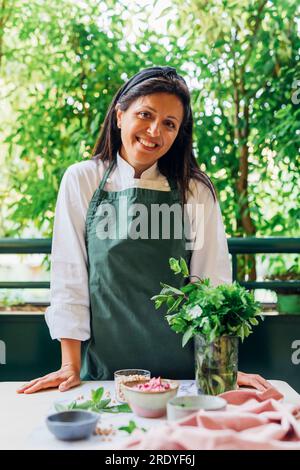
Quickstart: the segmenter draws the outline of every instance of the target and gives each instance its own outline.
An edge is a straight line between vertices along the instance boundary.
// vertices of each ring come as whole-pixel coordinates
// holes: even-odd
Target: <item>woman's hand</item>
[[[23,393],[27,394],[34,393],[41,390],[49,388],[53,388],[58,387],[59,391],[65,391],[80,384],[80,371],[74,364],[70,363],[66,363],[57,371],[51,373],[39,378],[33,380],[25,384],[17,390],[17,393]]]
[[[274,388],[269,382],[259,375],[255,374],[247,374],[242,372],[238,372],[237,381],[238,388],[241,386],[251,387],[263,392],[271,388]]]

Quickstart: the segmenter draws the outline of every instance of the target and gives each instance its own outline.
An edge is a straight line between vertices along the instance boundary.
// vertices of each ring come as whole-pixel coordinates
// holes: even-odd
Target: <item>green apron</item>
[[[160,228],[156,239],[150,235],[148,239],[127,237],[127,231],[131,218],[125,214],[123,203],[127,201],[128,208],[133,204],[142,204],[147,207],[146,224],[141,224],[144,228],[148,225],[147,233],[151,234],[151,204],[180,204],[180,195],[175,181],[169,181],[171,191],[160,191],[151,189],[135,188],[109,192],[102,189],[115,164],[114,160],[106,171],[103,178],[93,196],[88,209],[86,223],[86,240],[88,259],[90,305],[90,320],[91,334],[90,339],[82,343],[82,359],[81,380],[112,380],[114,371],[119,369],[138,368],[150,370],[152,375],[178,379],[194,378],[194,362],[193,345],[191,340],[183,349],[181,345],[182,335],[172,331],[164,316],[165,308],[156,310],[153,301],[149,299],[161,291],[160,281],[179,288],[185,283],[183,278],[175,275],[169,268],[169,257],[184,257],[189,265],[191,252],[186,251],[184,229],[180,238],[174,236],[174,217],[171,224],[170,237],[164,239]],[[99,225],[107,214],[106,210],[108,206],[115,211],[116,218],[111,218],[112,225],[116,220],[117,237],[105,238],[99,235]]]

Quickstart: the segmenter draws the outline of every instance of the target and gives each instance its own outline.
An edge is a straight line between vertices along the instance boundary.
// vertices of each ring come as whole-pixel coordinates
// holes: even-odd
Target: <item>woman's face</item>
[[[162,92],[141,97],[135,100],[126,111],[121,111],[117,106],[117,124],[121,129],[121,136],[122,144],[119,151],[121,156],[131,165],[137,170],[143,171],[151,166],[170,149],[178,133],[184,114],[183,106],[180,99],[175,95]]]

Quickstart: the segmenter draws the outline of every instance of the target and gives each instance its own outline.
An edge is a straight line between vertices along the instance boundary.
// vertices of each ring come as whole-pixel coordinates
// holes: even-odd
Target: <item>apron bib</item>
[[[169,207],[180,202],[180,195],[175,181],[169,181],[171,192],[135,188],[109,192],[103,190],[105,183],[115,164],[114,160],[107,169],[101,182],[93,196],[88,209],[86,223],[86,242],[88,257],[91,337],[82,344],[82,357],[81,380],[112,380],[115,370],[131,368],[147,369],[151,371],[151,375],[177,379],[194,379],[194,355],[192,341],[182,348],[182,335],[172,331],[165,317],[163,308],[156,310],[151,297],[161,291],[161,282],[180,288],[188,281],[170,271],[169,258],[184,257],[189,266],[191,252],[186,251],[182,217],[182,236],[174,238],[174,217],[170,227],[170,236],[164,238],[161,228],[157,228],[151,219],[151,206],[164,204]],[[130,209],[133,204],[142,204],[144,212],[136,212],[143,215],[140,231],[147,229],[148,239],[131,236],[127,236],[130,225],[131,217],[127,218],[126,205]],[[103,228],[104,214],[106,222],[110,221],[110,237],[103,237]],[[155,239],[150,235],[158,229],[158,235]]]

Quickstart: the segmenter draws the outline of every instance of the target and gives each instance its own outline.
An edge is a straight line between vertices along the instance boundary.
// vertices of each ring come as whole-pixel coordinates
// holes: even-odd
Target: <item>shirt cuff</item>
[[[89,308],[81,305],[65,304],[60,304],[56,303],[47,308],[45,312],[45,320],[50,332],[51,338],[60,340],[62,338],[74,339],[84,341],[88,340],[90,337],[90,313]]]

